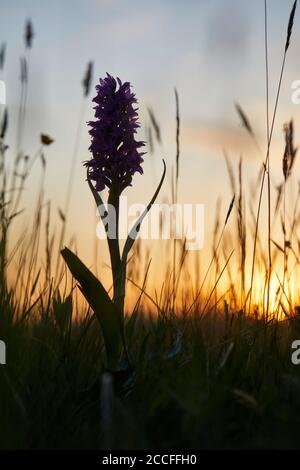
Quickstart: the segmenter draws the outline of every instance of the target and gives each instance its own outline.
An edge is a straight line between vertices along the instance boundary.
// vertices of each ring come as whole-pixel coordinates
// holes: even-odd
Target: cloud
[[[153,31],[157,29],[159,22],[159,14],[158,16],[153,8],[151,11],[144,9],[142,10],[130,11],[125,15],[119,16],[108,21],[102,28],[102,33],[103,37],[106,37],[113,46],[122,47],[127,46],[133,42],[149,36]]]
[[[247,8],[245,8],[245,3],[241,4],[238,0],[228,0],[225,2],[221,2],[218,8],[214,8],[211,15],[208,19],[207,24],[206,40],[207,52],[218,56],[220,60],[225,61],[233,59],[237,57],[242,58],[247,50],[250,36],[250,15],[247,14]]]
[[[256,151],[253,143],[250,138],[242,128],[235,128],[218,125],[206,124],[200,122],[193,121],[183,124],[182,131],[182,146],[187,152],[196,153],[204,149],[215,156],[222,155],[223,148],[239,156],[242,154],[246,157],[251,157],[254,151]]]

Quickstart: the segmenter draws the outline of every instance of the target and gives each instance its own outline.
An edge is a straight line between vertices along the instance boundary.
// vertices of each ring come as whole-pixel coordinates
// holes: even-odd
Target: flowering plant
[[[149,204],[134,224],[129,233],[121,255],[119,240],[118,226],[119,220],[119,199],[123,190],[132,184],[133,175],[137,172],[143,174],[142,165],[144,152],[140,150],[144,147],[145,142],[136,140],[135,135],[139,126],[137,108],[133,107],[137,101],[129,82],[122,82],[108,74],[105,78],[100,80],[100,84],[96,86],[97,94],[93,100],[96,104],[95,108],[95,120],[89,122],[91,141],[90,150],[93,157],[83,163],[87,168],[87,181],[98,208],[100,217],[105,226],[112,268],[113,284],[113,299],[111,299],[101,283],[79,259],[76,255],[66,248],[62,249],[62,254],[71,272],[78,282],[80,289],[94,311],[100,323],[105,343],[107,359],[107,365],[110,370],[116,370],[123,353],[130,364],[126,340],[124,321],[124,308],[127,258],[137,236],[142,222],[144,218],[150,210],[159,192],[165,178],[166,168],[165,162],[162,176],[159,184]],[[104,206],[100,192],[108,187],[108,198],[107,211],[103,210]],[[110,230],[110,225],[116,223],[114,230]]]

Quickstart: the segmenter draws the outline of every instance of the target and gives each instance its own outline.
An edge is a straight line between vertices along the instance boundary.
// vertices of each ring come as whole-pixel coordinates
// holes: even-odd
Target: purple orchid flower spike
[[[120,194],[127,186],[131,186],[133,174],[137,172],[143,173],[141,165],[143,161],[142,156],[146,153],[139,150],[146,144],[144,142],[135,140],[135,135],[139,126],[137,109],[133,105],[138,102],[134,94],[131,90],[131,86],[129,82],[122,83],[120,79],[107,74],[105,78],[100,80],[100,84],[96,86],[97,94],[93,100],[96,104],[95,108],[95,116],[96,120],[88,123],[90,127],[89,133],[91,136],[91,144],[89,149],[92,153],[93,157],[84,163],[88,170],[88,178],[96,183],[95,188],[98,191],[113,187]]]

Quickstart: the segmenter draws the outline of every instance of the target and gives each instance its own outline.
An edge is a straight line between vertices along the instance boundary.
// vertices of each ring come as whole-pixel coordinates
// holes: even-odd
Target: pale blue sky
[[[174,85],[179,91],[182,127],[181,132],[181,148],[182,152],[180,197],[184,201],[197,201],[207,205],[206,228],[208,234],[213,222],[212,211],[218,196],[223,196],[225,212],[230,196],[222,151],[226,146],[236,166],[240,153],[246,157],[246,172],[253,176],[259,167],[255,149],[241,127],[234,108],[234,101],[240,102],[248,114],[263,145],[265,137],[264,30],[264,0],[118,0],[0,0],[0,42],[7,42],[7,58],[3,77],[6,81],[10,119],[9,139],[13,149],[16,130],[16,111],[20,94],[19,75],[19,58],[23,51],[23,31],[26,18],[31,18],[34,26],[35,36],[30,58],[30,77],[28,100],[28,117],[24,145],[26,152],[34,152],[37,147],[40,132],[48,132],[56,141],[47,151],[47,197],[53,201],[54,207],[63,206],[65,190],[78,122],[82,90],[81,82],[87,61],[94,60],[94,82],[107,71],[131,82],[139,100],[142,128],[148,122],[147,105],[154,109],[162,129],[163,148],[157,148],[154,156],[145,156],[145,177],[136,176],[134,188],[129,190],[130,198],[144,202],[148,200],[161,170],[161,156],[167,160],[169,181],[175,153]],[[292,105],[290,98],[292,81],[300,78],[300,19],[297,11],[294,32],[288,58],[274,138],[274,179],[281,180],[282,123],[294,116],[297,142],[299,107]],[[89,157],[87,130],[83,122],[82,134],[75,177],[70,227],[85,242],[94,238],[95,228],[88,229],[93,212],[92,202],[86,185],[84,171],[80,162]],[[292,1],[269,0],[270,91],[273,104]],[[92,116],[91,96],[87,103],[85,121]],[[37,164],[31,181],[33,186],[39,171]],[[211,245],[208,235],[206,248]],[[27,192],[29,201],[33,191]]]

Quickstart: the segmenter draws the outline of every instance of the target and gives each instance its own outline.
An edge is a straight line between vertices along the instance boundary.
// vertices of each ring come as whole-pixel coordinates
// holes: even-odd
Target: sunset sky
[[[13,151],[15,147],[17,112],[20,97],[19,58],[24,52],[23,32],[26,18],[32,18],[35,35],[30,55],[28,105],[24,147],[26,153],[33,154],[39,146],[39,136],[41,132],[47,133],[56,140],[46,151],[47,168],[46,198],[51,199],[55,218],[57,208],[63,208],[66,195],[66,186],[74,147],[82,97],[81,81],[88,61],[94,61],[94,84],[107,72],[131,82],[139,100],[141,128],[140,135],[145,140],[145,126],[149,124],[147,106],[152,108],[161,127],[163,145],[155,147],[155,155],[145,155],[144,176],[135,175],[133,187],[127,193],[130,201],[145,203],[150,199],[157,184],[162,170],[161,157],[166,160],[168,171],[160,202],[170,193],[170,181],[175,158],[175,109],[174,86],[179,92],[181,124],[181,150],[179,196],[180,202],[196,202],[205,204],[205,243],[201,254],[205,259],[211,248],[211,233],[217,199],[222,197],[222,213],[225,218],[231,195],[223,154],[225,148],[236,169],[240,155],[244,158],[245,184],[249,183],[257,173],[262,156],[257,155],[257,150],[242,127],[234,107],[235,102],[240,103],[250,119],[264,154],[266,145],[264,43],[264,0],[166,0],[162,1],[130,0],[0,0],[1,11],[0,26],[0,43],[7,42],[7,54],[4,72],[0,78],[5,80],[10,117],[9,142]],[[89,139],[85,122],[93,116],[91,100],[95,93],[94,88],[86,103],[77,158],[69,223],[69,235],[76,234],[79,252],[86,263],[92,266],[96,224],[92,199],[85,180],[85,172],[81,162],[89,158]],[[295,143],[300,143],[300,107],[291,103],[291,83],[300,78],[300,21],[297,13],[291,46],[289,51],[271,152],[273,181],[278,185],[282,179],[281,161],[284,148],[283,124],[293,117],[295,121]],[[272,0],[269,6],[270,109],[273,109],[288,21],[292,1]],[[30,207],[34,199],[34,192],[41,169],[38,161],[27,187],[25,199]],[[154,263],[159,254],[153,249]]]

